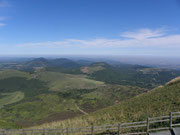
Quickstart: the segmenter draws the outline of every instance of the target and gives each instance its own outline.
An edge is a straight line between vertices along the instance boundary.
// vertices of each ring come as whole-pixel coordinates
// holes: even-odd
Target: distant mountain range
[[[81,66],[81,65],[71,60],[65,58],[53,59],[37,58],[38,59],[34,59],[25,63],[23,66],[27,68],[42,67],[55,67],[70,68],[76,68]]]
[[[142,65],[137,65],[127,64],[115,61],[111,61],[109,60],[106,62],[94,62],[86,60],[72,60],[65,58],[50,59],[40,58],[34,58],[36,59],[29,60],[24,62],[24,61],[17,63],[6,63],[4,66],[5,69],[14,69],[22,71],[31,72],[33,72],[39,68],[49,71],[56,72],[60,72],[68,74],[85,74],[89,76],[90,78],[98,81],[102,81],[109,84],[131,85],[133,85],[141,87],[152,88],[161,85],[174,78],[180,75],[180,71],[172,69],[160,68],[154,68]]]

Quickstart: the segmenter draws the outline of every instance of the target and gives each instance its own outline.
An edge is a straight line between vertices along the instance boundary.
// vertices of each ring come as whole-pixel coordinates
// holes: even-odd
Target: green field
[[[24,93],[19,91],[15,92],[9,93],[1,93],[0,96],[0,108],[1,108],[6,105],[12,104],[22,100],[24,97]]]
[[[56,94],[41,94],[43,95],[36,96],[36,99],[32,101],[21,102],[21,103],[6,107],[2,110],[1,109],[0,114],[1,120],[11,123],[12,119],[16,125],[16,127],[24,127],[32,125],[41,124],[39,123],[49,122],[55,120],[63,120],[71,117],[71,113],[74,116],[80,114],[74,104],[74,100],[66,100],[61,98]]]
[[[87,78],[87,76],[83,75],[74,75],[61,73],[55,72],[41,72],[36,74],[37,78],[38,79],[47,82],[50,90],[55,91],[69,90],[74,89],[91,89],[96,88],[100,86],[104,85],[104,83],[99,81],[92,80]]]
[[[22,77],[29,78],[30,77],[29,73],[15,70],[4,70],[0,71],[0,79],[4,79],[12,77]]]
[[[47,122],[55,121],[59,120],[63,120],[71,118],[95,111],[117,103],[121,101],[126,100],[146,91],[146,89],[131,86],[111,85],[104,85],[104,83],[86,78],[88,76],[82,75],[72,75],[61,73],[40,71],[30,75],[32,76],[28,78],[22,77],[12,77],[1,79],[0,80],[1,99],[0,100],[1,107],[0,114],[0,120],[3,121],[0,125],[2,127],[12,127],[16,128],[27,127],[34,125],[38,125]]]
[[[68,120],[44,124],[37,127],[43,128],[47,127],[50,128],[71,127],[77,127],[90,126],[92,122],[96,125],[111,124],[117,123],[120,122],[128,122],[145,120],[148,117],[152,117],[168,115],[168,113],[174,111],[172,112],[180,111],[180,84],[179,80],[176,80],[176,81],[168,85],[161,87],[155,89],[146,93],[140,95],[136,97],[126,100],[115,105],[95,112],[87,116],[83,116]]]

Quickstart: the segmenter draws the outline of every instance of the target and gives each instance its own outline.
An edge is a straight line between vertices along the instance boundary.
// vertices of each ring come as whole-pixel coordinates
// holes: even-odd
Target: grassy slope
[[[0,79],[0,92],[3,93],[7,93],[19,91],[23,92],[25,96],[25,99],[30,99],[36,96],[37,95],[44,93],[48,93],[49,92],[45,82],[35,79],[29,79],[22,77],[10,77],[12,78]]]
[[[28,126],[42,124],[40,123],[55,121],[59,120],[63,120],[77,116],[82,115],[82,114],[78,108],[78,107],[88,113],[98,109],[112,105],[122,100],[125,100],[130,98],[140,93],[144,93],[144,89],[138,88],[139,87],[125,86],[104,86],[99,88],[91,90],[69,90],[65,92],[55,93],[56,92],[41,94],[36,96],[31,99],[15,104],[7,106],[4,108],[0,110],[0,119],[3,120],[11,125],[11,121],[13,121],[13,123],[16,123],[16,127],[24,127]],[[0,127],[7,127],[5,126],[9,124],[2,125],[1,123]],[[115,94],[116,96],[112,95]]]
[[[0,127],[12,127],[16,128],[29,126],[39,124],[46,122],[50,122],[56,120],[62,120],[70,118],[77,116],[82,115],[78,108],[82,109],[87,112],[91,112],[101,108],[106,107],[113,104],[118,102],[132,97],[145,91],[144,89],[136,87],[129,86],[109,85],[105,85],[101,82],[96,81],[88,79],[83,75],[71,75],[59,73],[49,72],[38,72],[35,77],[33,73],[32,76],[27,78],[23,77],[12,77],[0,79],[0,89],[1,93],[12,93],[11,97],[14,103],[9,101],[8,105],[4,106],[0,111],[0,118],[1,122]],[[61,84],[65,81],[71,86],[65,91],[50,91],[46,84],[38,79],[39,77],[43,77],[43,80],[52,83],[57,80],[55,87],[62,88]],[[24,95],[24,99],[19,102],[14,102],[16,101],[12,97],[13,94],[17,94],[19,90]],[[0,100],[3,106],[6,98],[9,99],[9,97],[5,97],[1,96],[4,97]],[[92,88],[90,89],[72,89],[76,87],[79,88]],[[23,73],[22,71],[17,73]]]
[[[15,70],[2,70],[4,71],[0,71],[0,79],[4,79],[12,77],[22,77],[29,78],[30,77],[29,73],[25,72],[23,72]]]
[[[47,72],[38,72],[42,80],[41,82],[38,78],[36,78],[37,73],[30,75],[28,73],[19,71],[11,70],[5,70],[0,72],[0,107],[2,108],[0,111],[1,127],[7,127],[12,125],[16,127],[27,126],[41,123],[54,120],[61,119],[65,119],[73,117],[77,115],[81,114],[75,105],[75,101],[78,99],[68,98],[64,97],[55,92],[50,91],[46,84],[42,81],[48,82],[51,90],[53,89],[57,90],[61,89],[62,90],[78,88],[90,88],[88,89],[96,88],[103,85],[103,82],[100,82],[88,79],[83,75],[70,75],[61,73]]]
[[[43,81],[48,82],[48,83],[50,90],[57,91],[73,89],[91,89],[96,88],[104,84],[103,82],[93,80],[89,79],[84,75],[73,75],[61,73],[53,72],[41,72],[37,74],[37,78]]]
[[[43,95],[38,95],[35,100],[31,101],[22,102],[18,104],[4,108],[0,113],[1,119],[2,120],[6,121],[7,123],[11,123],[11,121],[15,121],[12,123],[16,123],[16,126],[19,127],[24,127],[32,125],[38,124],[55,119],[67,119],[67,116],[63,115],[63,114],[67,113],[67,114],[71,112],[75,114],[76,113],[78,113],[78,111],[76,107],[74,105],[74,100],[67,100],[61,99],[58,95],[54,94],[41,94]],[[54,117],[52,116],[55,115]]]
[[[144,89],[140,89],[137,87],[126,86],[112,85],[108,85],[102,86],[104,83],[88,79],[83,75],[72,75],[60,73],[50,72],[40,72],[35,74],[30,77],[22,76],[17,77],[13,76],[9,78],[0,79],[0,89],[3,93],[8,92],[12,92],[21,91],[25,94],[26,100],[17,104],[9,105],[0,111],[0,118],[1,122],[0,127],[26,126],[48,122],[55,120],[63,120],[69,118],[73,116],[78,116],[80,113],[75,104],[76,104],[82,109],[86,111],[90,111],[94,110],[114,104],[116,104],[115,106],[90,114],[90,115],[81,117],[52,124],[48,124],[52,127],[51,128],[70,125],[76,127],[89,125],[92,121],[96,124],[115,123],[113,122],[121,121],[140,120],[147,116],[147,111],[149,111],[151,115],[157,115],[163,110],[164,104],[173,104],[172,106],[179,105],[179,100],[177,103],[170,100],[166,102],[163,101],[166,99],[175,99],[176,94],[172,95],[167,89],[171,89],[175,90],[180,87],[179,85],[175,86],[176,84],[171,85],[172,83],[167,86],[163,88],[159,88],[155,91],[150,92],[146,95],[139,96],[132,100],[124,101],[138,94],[144,92]],[[48,89],[43,81],[49,82],[49,87],[53,89],[50,90],[59,90],[61,91],[49,92]],[[162,107],[157,104],[156,106],[156,102],[162,103]],[[167,110],[164,112],[169,112],[170,108],[164,108]],[[125,102],[117,104],[120,100]],[[18,74],[24,74],[24,72],[18,72]],[[92,110],[88,110],[89,107]],[[133,115],[134,112],[137,115]],[[42,81],[38,80],[41,79]],[[65,86],[70,85],[67,87]],[[83,88],[90,88],[86,89]]]
[[[46,124],[39,126],[39,128],[43,128],[44,127],[48,128],[65,127],[81,127],[88,126],[93,122],[95,125],[110,124],[118,122],[126,122],[143,120],[149,116],[150,117],[165,115],[167,115],[172,111],[180,111],[180,97],[179,99],[180,93],[180,81],[176,81],[163,87],[160,87],[153,90],[147,93],[143,94],[131,99],[121,102],[118,104],[111,107],[106,108],[90,114],[91,115],[76,118],[69,120],[68,120],[57,122]]]
[[[79,70],[81,70],[81,72],[89,74],[91,74],[98,71],[102,70],[105,68],[101,65],[94,65],[90,66],[87,66],[83,67]]]
[[[142,88],[130,86],[112,85],[104,85],[106,86],[98,87],[99,88],[89,90],[85,89],[77,90],[79,89],[70,90],[58,93],[61,95],[61,96],[67,99],[74,99],[77,105],[82,109],[87,112],[89,112],[105,107],[116,104],[121,101],[126,100],[133,97],[146,91],[147,90]]]
[[[6,105],[12,104],[20,101],[24,98],[24,93],[19,91],[15,92],[9,93],[0,93],[0,108],[1,108]]]

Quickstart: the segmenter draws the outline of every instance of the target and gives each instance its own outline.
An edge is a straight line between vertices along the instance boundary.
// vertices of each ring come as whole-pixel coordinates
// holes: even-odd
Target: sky
[[[180,0],[0,0],[0,55],[136,55],[159,56],[180,56]]]

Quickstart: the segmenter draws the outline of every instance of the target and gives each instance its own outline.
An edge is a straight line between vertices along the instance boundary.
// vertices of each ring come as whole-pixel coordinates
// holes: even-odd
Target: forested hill
[[[150,68],[145,66],[137,65],[121,64],[117,66],[113,66],[103,62],[98,62],[100,63],[94,63],[89,66],[86,66],[82,68],[81,69],[82,72],[89,75],[91,79],[96,79],[94,80],[102,81],[108,84],[115,84],[126,85],[130,85],[148,88],[154,88],[160,85],[164,85],[165,83],[178,76],[180,76],[180,71],[171,69],[170,69]]]
[[[85,60],[78,60],[76,61],[64,58],[50,59],[41,58],[37,58],[27,61],[23,62],[11,63],[1,64],[0,67],[6,69],[13,69],[32,73],[38,71],[36,70],[41,70],[71,74],[84,74],[88,76],[90,78],[98,81],[102,81],[106,83],[107,84],[112,84],[129,85],[142,87],[151,89],[164,84],[174,78],[178,76],[180,76],[180,71],[178,70],[170,69],[154,68],[145,66],[137,65],[126,64],[118,62],[109,62],[108,60],[108,63],[101,61],[103,62],[93,62]]]

